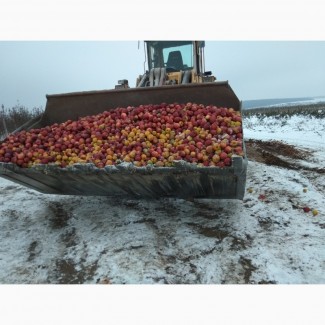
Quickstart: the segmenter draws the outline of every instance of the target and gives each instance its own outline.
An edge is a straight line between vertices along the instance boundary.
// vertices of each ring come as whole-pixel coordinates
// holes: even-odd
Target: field
[[[325,283],[325,236],[325,155],[324,151],[325,129],[324,107],[305,108],[291,108],[289,113],[244,111],[244,134],[249,162],[244,201],[199,199],[189,200],[174,199],[142,200],[117,199],[106,197],[89,197],[45,195],[0,178],[0,240],[0,283],[5,284],[321,284]]]

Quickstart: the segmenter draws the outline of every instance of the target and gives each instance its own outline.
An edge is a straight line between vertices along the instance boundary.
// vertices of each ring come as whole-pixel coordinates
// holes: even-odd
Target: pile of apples
[[[69,120],[60,124],[55,124],[38,129],[24,130],[10,135],[0,143],[0,162],[12,163],[24,168],[31,167],[38,164],[54,164],[64,167],[78,163],[93,163],[99,168],[124,162],[130,162],[139,167],[151,164],[159,167],[172,166],[175,161],[181,160],[204,167],[213,166],[223,167],[230,166],[232,155],[244,156],[243,147],[242,118],[240,112],[230,108],[192,103],[180,104],[176,103],[170,104],[163,103],[159,105],[142,105],[135,107],[118,108],[95,115],[81,118],[76,121]]]

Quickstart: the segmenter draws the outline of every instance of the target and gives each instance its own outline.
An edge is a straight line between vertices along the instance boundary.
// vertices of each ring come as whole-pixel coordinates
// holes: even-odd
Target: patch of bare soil
[[[245,142],[247,155],[248,159],[263,163],[267,165],[270,165],[282,167],[295,170],[302,169],[316,172],[320,174],[325,174],[325,169],[316,168],[312,168],[300,165],[297,161],[301,160],[305,161],[312,155],[312,151],[305,150],[296,148],[295,146],[284,143],[280,141],[266,141],[250,139]]]
[[[53,229],[60,229],[66,227],[71,216],[69,211],[66,210],[66,209],[61,203],[57,202],[49,202],[49,207],[48,205],[49,211],[49,218],[51,225]]]
[[[97,261],[90,265],[85,265],[81,262],[81,269],[80,265],[76,265],[74,261],[70,259],[62,259],[56,261],[56,265],[55,270],[56,274],[55,278],[57,279],[58,284],[81,284],[88,280],[93,278],[94,274],[97,269]]]

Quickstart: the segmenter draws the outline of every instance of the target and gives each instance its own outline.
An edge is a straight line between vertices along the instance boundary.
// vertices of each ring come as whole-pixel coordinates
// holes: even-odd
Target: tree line
[[[4,105],[1,105],[0,114],[0,140],[7,136],[7,134],[11,133],[31,119],[36,117],[43,113],[43,107],[35,107],[32,109],[27,108],[21,104],[17,104],[10,108],[5,108]]]

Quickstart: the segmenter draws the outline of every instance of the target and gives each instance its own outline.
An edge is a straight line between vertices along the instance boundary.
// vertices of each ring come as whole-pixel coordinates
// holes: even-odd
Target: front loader
[[[191,102],[206,105],[231,108],[237,111],[241,111],[241,103],[227,81],[217,81],[211,72],[206,72],[204,66],[204,49],[205,43],[201,41],[146,41],[147,70],[137,78],[135,88],[130,88],[127,80],[122,79],[114,89],[47,95],[47,101],[45,111],[41,116],[29,121],[14,132],[42,127],[108,111],[120,107],[134,106],[165,103],[184,103]],[[247,163],[246,151],[244,146],[244,156],[233,156],[231,166],[223,168],[215,167],[198,167],[193,164],[179,162],[171,167],[156,167],[150,166],[136,167],[129,164],[123,164],[98,168],[91,164],[77,164],[63,168],[53,165],[37,165],[30,168],[23,168],[11,163],[0,163],[0,176],[43,193],[67,195],[96,195],[120,197],[145,198],[175,197],[180,198],[198,198],[243,199],[245,190]]]

